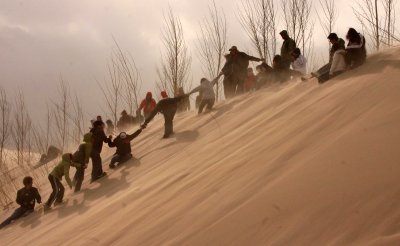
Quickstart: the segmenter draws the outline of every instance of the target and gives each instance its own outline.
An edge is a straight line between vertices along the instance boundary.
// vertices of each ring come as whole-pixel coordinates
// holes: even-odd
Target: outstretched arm
[[[130,141],[137,137],[138,136],[139,136],[142,131],[142,129],[140,129],[138,130],[132,134],[130,135],[128,135],[128,140]]]

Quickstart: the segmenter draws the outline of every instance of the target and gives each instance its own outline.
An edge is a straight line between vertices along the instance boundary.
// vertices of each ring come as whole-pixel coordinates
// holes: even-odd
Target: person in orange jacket
[[[156,102],[153,98],[151,92],[147,92],[146,97],[141,103],[137,111],[137,116],[140,115],[141,115],[141,111],[143,110],[144,119],[147,119],[150,114],[155,108],[157,103]]]

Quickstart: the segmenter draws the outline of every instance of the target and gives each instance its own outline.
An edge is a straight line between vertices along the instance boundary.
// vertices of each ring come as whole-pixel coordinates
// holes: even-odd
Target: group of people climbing
[[[76,192],[80,191],[90,158],[92,162],[91,183],[105,176],[101,155],[105,142],[109,147],[117,149],[108,166],[112,169],[132,158],[131,141],[140,135],[141,133],[159,112],[164,116],[164,133],[163,138],[169,138],[173,133],[173,122],[176,112],[190,110],[189,95],[199,92],[196,102],[199,115],[204,109],[208,111],[212,110],[215,100],[214,87],[223,75],[223,81],[225,97],[229,98],[242,93],[255,90],[274,82],[283,82],[293,77],[307,80],[307,61],[293,40],[285,30],[280,32],[283,42],[280,54],[274,57],[272,66],[267,65],[265,59],[251,56],[239,51],[237,47],[233,46],[229,49],[230,53],[225,56],[226,62],[218,76],[210,81],[206,78],[202,78],[198,87],[185,94],[181,87],[175,97],[170,98],[165,91],[161,91],[161,100],[156,102],[151,92],[147,93],[136,112],[136,120],[124,110],[116,126],[121,132],[113,139],[115,127],[112,121],[108,119],[105,124],[100,115],[93,121],[91,130],[83,136],[83,142],[74,153],[63,153],[60,161],[48,176],[49,182],[52,188],[52,192],[44,206],[45,211],[63,202],[65,189],[61,181],[63,177],[70,188]],[[346,36],[348,43],[345,48],[345,41],[332,32],[328,37],[331,45],[329,62],[317,71],[311,73],[311,77],[315,77],[322,83],[350,69],[356,68],[364,63],[366,58],[365,38],[354,29],[350,28]],[[26,176],[23,180],[24,187],[17,192],[17,203],[21,206],[15,210],[13,214],[0,225],[0,229],[15,220],[33,212],[36,202],[41,203],[41,197],[37,189],[33,185],[33,179]],[[40,163],[46,163],[60,155],[60,150],[51,147],[47,154],[42,156]],[[141,123],[140,128],[132,134],[125,133],[131,128],[134,121]],[[257,75],[249,65],[250,61],[261,62],[256,68]],[[72,181],[69,174],[71,166],[76,169],[75,174]],[[143,118],[140,117],[143,111]]]

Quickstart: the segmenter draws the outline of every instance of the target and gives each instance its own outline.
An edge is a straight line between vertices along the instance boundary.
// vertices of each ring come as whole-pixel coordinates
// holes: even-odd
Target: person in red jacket
[[[252,68],[248,68],[247,71],[247,76],[244,84],[244,88],[245,92],[249,92],[255,89],[255,86],[256,76],[255,76]]]
[[[153,99],[152,94],[151,92],[147,92],[146,97],[141,103],[140,106],[137,111],[137,115],[140,115],[142,110],[143,110],[144,118],[147,119],[151,112],[155,109],[156,105],[156,101]]]

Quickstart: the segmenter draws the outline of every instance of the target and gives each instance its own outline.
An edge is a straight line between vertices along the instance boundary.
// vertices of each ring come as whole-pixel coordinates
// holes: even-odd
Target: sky
[[[105,108],[104,99],[96,81],[105,81],[107,74],[107,64],[113,48],[113,37],[117,40],[122,49],[130,53],[134,58],[143,79],[143,96],[148,89],[156,92],[154,84],[157,78],[156,68],[160,61],[162,49],[161,34],[163,27],[163,14],[170,5],[175,14],[180,17],[184,29],[186,41],[192,58],[191,77],[195,85],[203,76],[196,47],[199,25],[206,15],[210,2],[206,0],[98,0],[66,0],[62,1],[46,0],[0,0],[0,85],[6,89],[11,101],[14,92],[20,89],[24,92],[29,109],[34,119],[45,118],[45,105],[50,101],[57,100],[57,89],[61,76],[81,98],[86,114],[92,117],[104,113]],[[228,29],[228,46],[234,45],[250,54],[256,55],[237,17],[241,0],[216,0],[216,5],[225,12]],[[337,5],[340,10],[336,28],[338,34],[343,36],[349,27],[360,27],[347,0],[338,0]],[[327,42],[316,15],[316,11],[321,11],[318,5],[319,0],[312,0],[314,6],[313,17],[315,24],[314,39],[316,54],[326,54]],[[280,14],[278,18],[279,25],[278,29],[282,29],[283,20]]]

